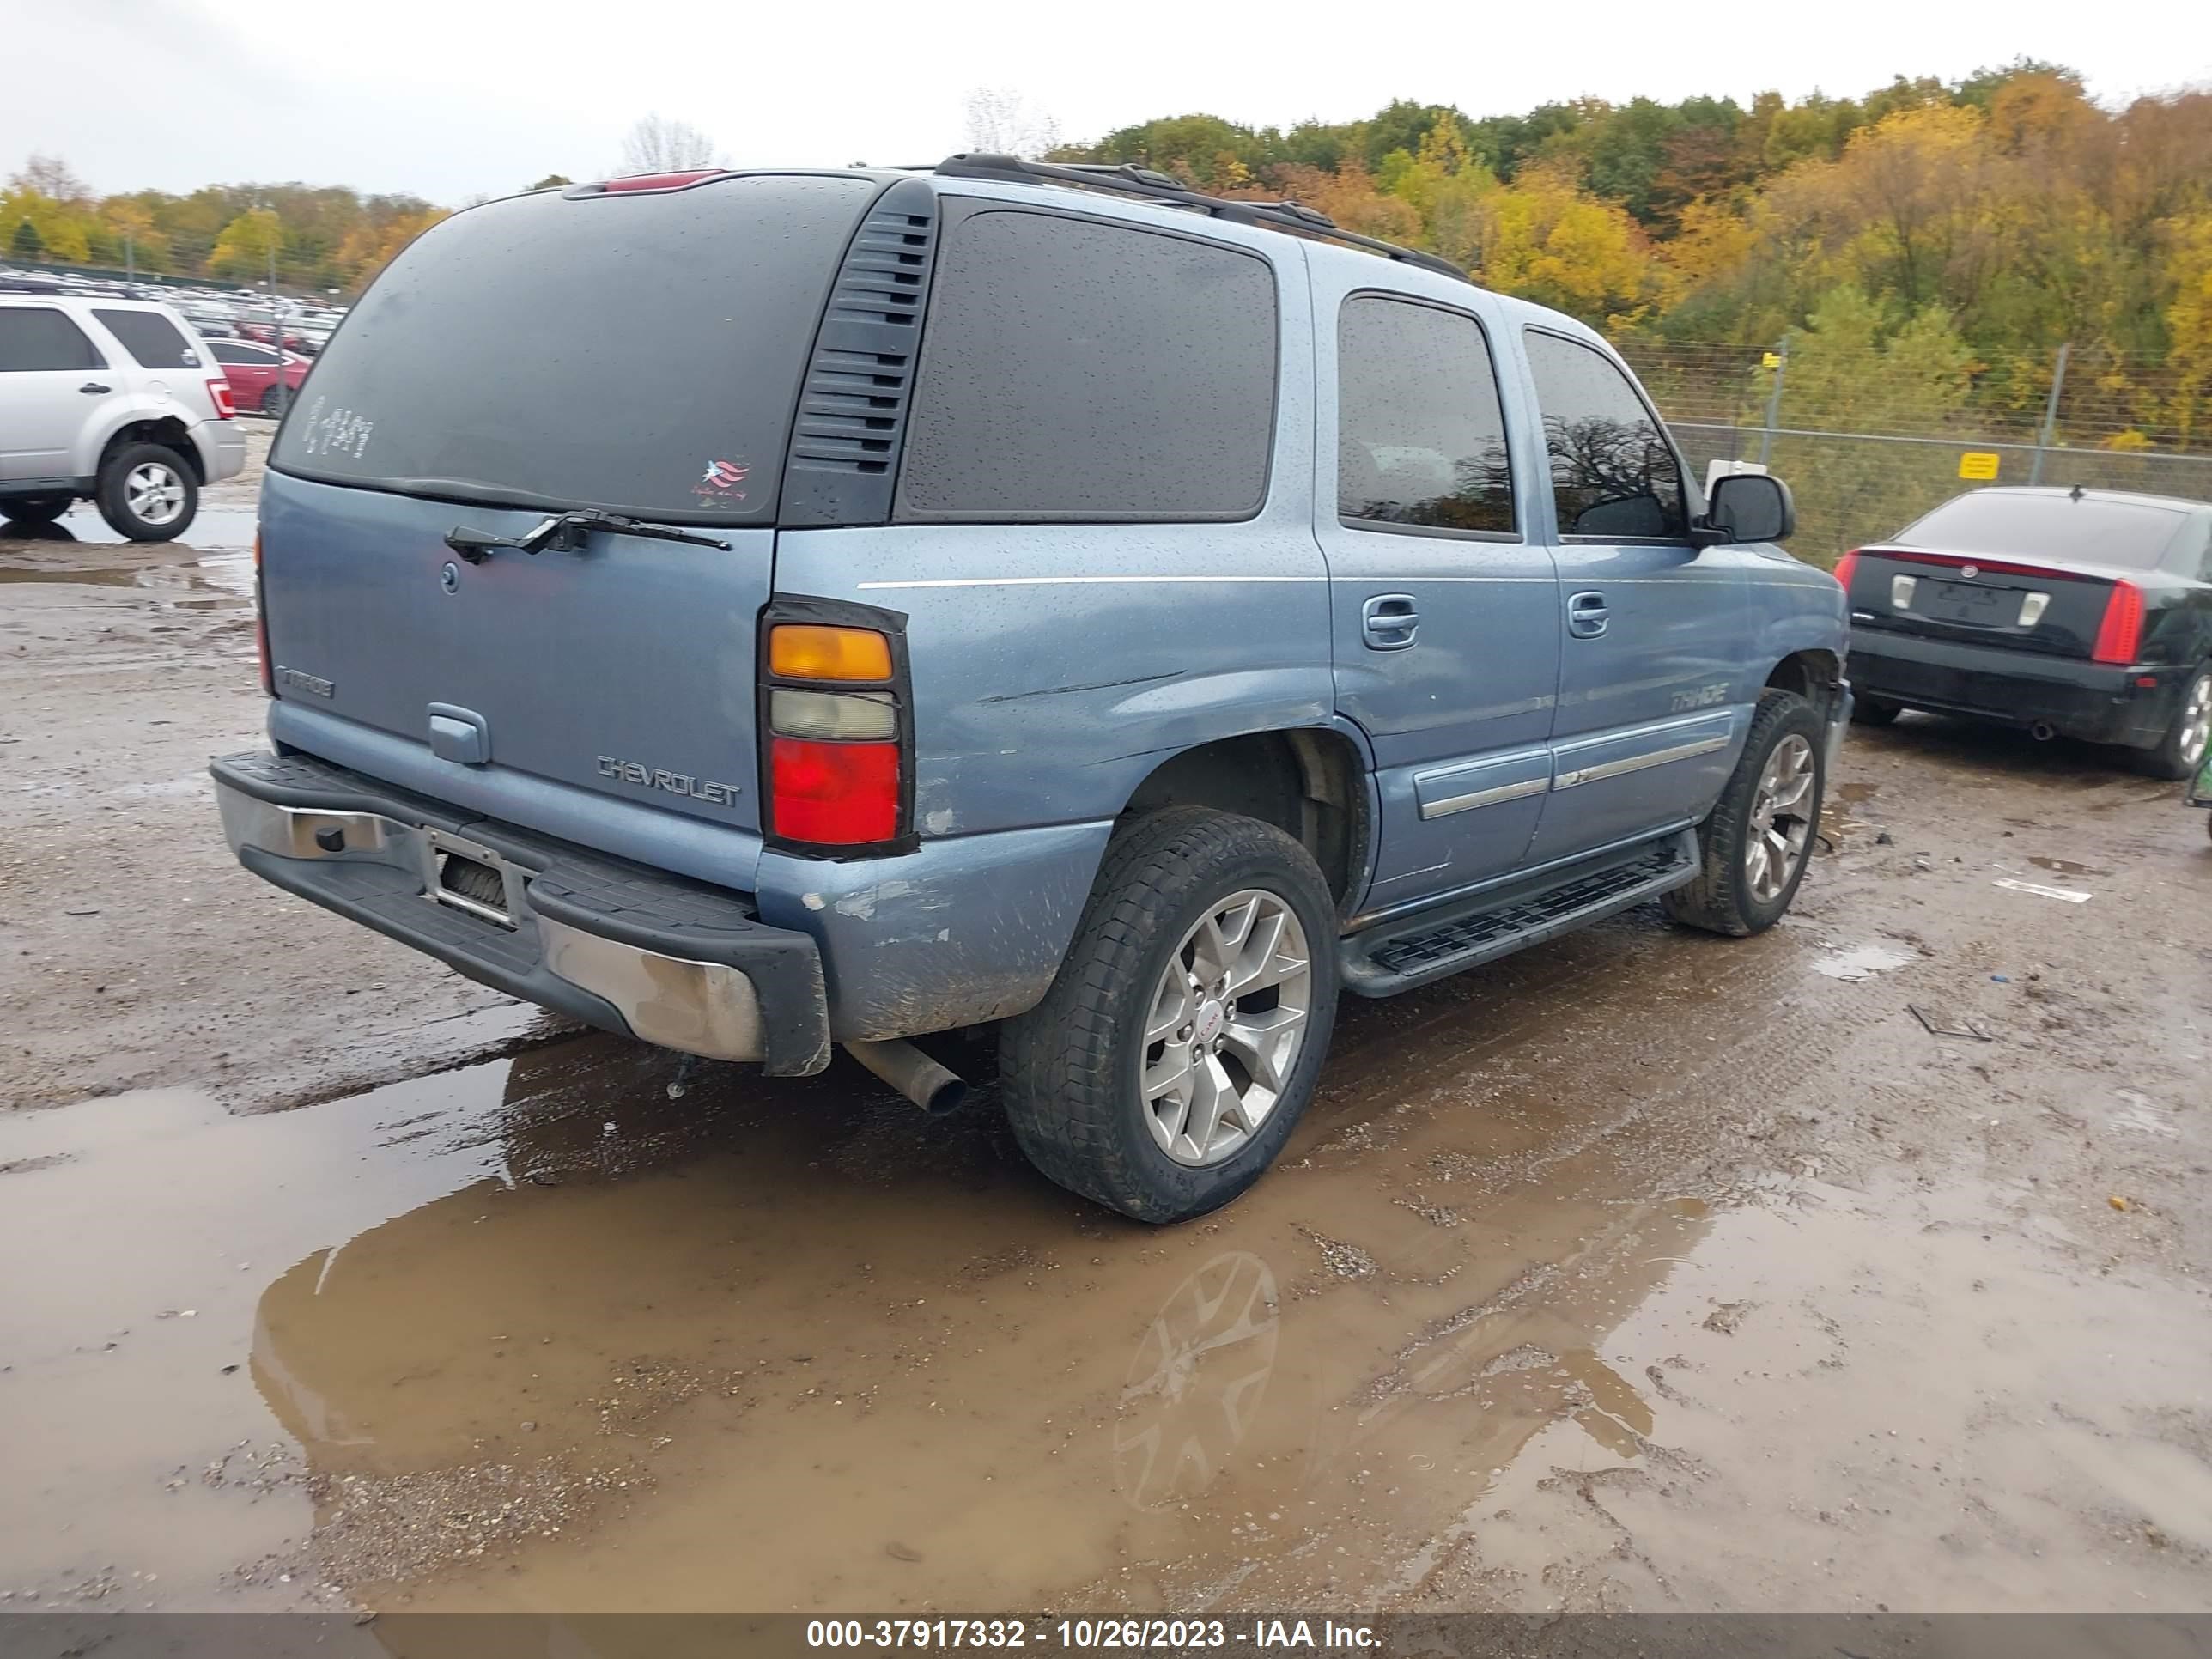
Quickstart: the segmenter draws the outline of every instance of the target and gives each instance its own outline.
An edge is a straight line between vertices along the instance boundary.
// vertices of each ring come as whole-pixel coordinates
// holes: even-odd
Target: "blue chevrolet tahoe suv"
[[[810,1074],[841,1044],[923,1105],[944,1105],[961,1085],[908,1038],[995,1024],[1004,1109],[1037,1167],[1072,1190],[1149,1222],[1203,1214],[1258,1178],[1312,1097],[1341,991],[1383,997],[1655,898],[1686,924],[1742,936],[1775,922],[1804,874],[1833,747],[1850,712],[1842,590],[1774,545],[1791,527],[1787,490],[1763,475],[1723,478],[1707,503],[1637,381],[1601,337],[1566,316],[1484,292],[1442,260],[1344,233],[1309,209],[1206,198],[1159,173],[968,155],[927,170],[714,171],[550,189],[471,208],[427,232],[380,276],[331,342],[277,439],[260,507],[259,576],[270,749],[214,763],[227,837],[252,872],[521,998],[684,1053]]]

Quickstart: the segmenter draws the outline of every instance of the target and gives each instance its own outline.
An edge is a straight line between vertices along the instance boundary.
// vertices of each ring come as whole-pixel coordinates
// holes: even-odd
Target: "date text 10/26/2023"
[[[805,1640],[809,1648],[1026,1649],[1091,1651],[1245,1647],[1254,1650],[1364,1651],[1378,1645],[1372,1626],[1304,1619],[1254,1620],[1237,1626],[1220,1620],[1088,1619],[1047,1620],[930,1619],[808,1620]]]

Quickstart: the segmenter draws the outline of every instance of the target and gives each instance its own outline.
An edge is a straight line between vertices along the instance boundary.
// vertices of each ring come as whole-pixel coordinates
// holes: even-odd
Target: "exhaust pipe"
[[[2029,734],[2038,743],[2050,742],[2057,734],[2056,729],[2049,721],[2037,720],[2029,726]]]
[[[849,1054],[873,1074],[932,1115],[942,1115],[956,1109],[963,1103],[968,1091],[968,1083],[904,1040],[851,1041],[844,1045]]]

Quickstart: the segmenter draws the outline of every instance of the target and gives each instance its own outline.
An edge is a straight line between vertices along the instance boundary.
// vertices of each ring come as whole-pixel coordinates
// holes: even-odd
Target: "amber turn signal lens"
[[[779,624],[769,630],[769,669],[777,677],[826,681],[884,683],[892,678],[892,666],[889,639],[881,633],[862,629],[809,624]]]

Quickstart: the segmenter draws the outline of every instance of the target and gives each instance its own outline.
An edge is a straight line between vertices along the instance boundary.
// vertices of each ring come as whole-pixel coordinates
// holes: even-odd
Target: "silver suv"
[[[0,289],[0,520],[42,525],[58,519],[78,499],[92,500],[110,527],[130,541],[164,541],[183,533],[195,517],[201,487],[236,475],[244,465],[245,445],[225,375],[188,321],[164,304]]]

